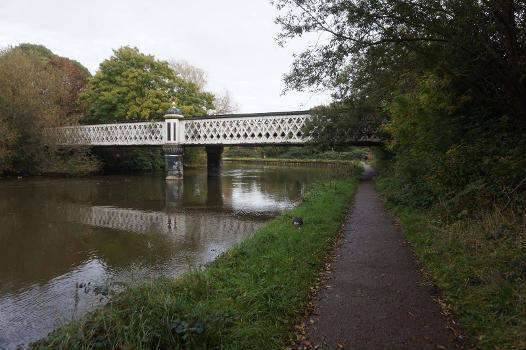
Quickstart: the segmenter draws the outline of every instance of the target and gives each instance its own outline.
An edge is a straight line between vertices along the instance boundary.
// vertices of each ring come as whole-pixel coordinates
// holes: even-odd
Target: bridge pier
[[[165,166],[166,180],[174,180],[183,179],[183,146],[179,145],[173,145],[167,144],[162,146],[165,154]]]
[[[205,147],[207,155],[207,173],[208,177],[215,177],[220,176],[221,172],[222,162],[222,155],[224,147],[221,145],[211,145]]]
[[[172,107],[167,110],[164,116],[165,121],[164,131],[165,129],[165,144],[162,146],[165,154],[165,164],[166,180],[176,180],[183,179],[183,151],[182,140],[184,135],[184,131],[181,127],[181,122],[184,118],[179,109],[175,107],[173,102]]]

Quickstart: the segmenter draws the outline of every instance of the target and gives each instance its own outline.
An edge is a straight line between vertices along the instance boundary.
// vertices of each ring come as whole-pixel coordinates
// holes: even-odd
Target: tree
[[[177,87],[173,100],[178,108],[180,108],[184,116],[199,116],[208,115],[210,111],[214,109],[214,95],[208,92],[203,92],[198,89],[197,85],[180,77],[176,77]]]
[[[63,107],[55,102],[64,100],[64,77],[61,70],[56,70],[48,64],[47,60],[37,55],[28,54],[16,49],[5,49],[0,52],[0,135],[0,173],[15,174],[62,173],[84,173],[96,170],[98,164],[90,156],[87,149],[79,148],[72,150],[65,150],[53,144],[52,140],[48,139],[44,130],[49,127],[55,127],[75,122],[69,118],[65,118],[62,112]]]
[[[397,174],[420,189],[424,186],[429,193],[458,193],[470,183],[481,182],[488,195],[505,196],[524,178],[524,116],[526,112],[526,77],[525,44],[526,2],[522,0],[450,1],[403,1],[275,0],[274,4],[283,12],[276,21],[284,28],[278,38],[281,44],[292,38],[311,32],[323,33],[325,39],[296,56],[291,71],[285,78],[287,89],[333,89],[337,107],[344,105],[354,111],[363,105],[377,106],[375,116],[386,124],[383,129],[390,135],[389,149],[393,152]],[[495,177],[495,164],[508,169],[509,176]],[[439,173],[465,177],[469,181],[454,181],[448,176],[438,177]]]
[[[233,100],[230,93],[227,89],[224,89],[222,93],[215,94],[214,109],[214,114],[230,114],[235,112],[239,110],[239,106]]]
[[[203,91],[207,83],[207,73],[203,70],[195,66],[184,60],[170,60],[169,63],[170,68],[173,69],[177,76],[178,76],[189,82],[194,83],[200,91]]]
[[[14,49],[23,53],[30,56],[39,57],[45,60],[53,58],[55,55],[53,52],[43,45],[27,43],[22,43],[15,47]]]
[[[417,1],[346,1],[310,0],[306,1],[290,0],[277,0],[276,4],[285,14],[277,19],[284,29],[279,36],[280,43],[307,32],[323,32],[330,36],[325,44],[309,48],[296,57],[292,71],[285,79],[288,88],[304,89],[311,87],[327,87],[337,89],[341,98],[378,88],[383,92],[391,90],[393,79],[405,73],[435,69],[449,78],[461,77],[460,89],[474,89],[496,105],[502,103],[508,106],[506,113],[520,120],[525,113],[525,72],[524,51],[525,1],[484,1],[480,2],[462,1],[457,2]],[[387,89],[381,87],[387,82]]]
[[[86,90],[88,84],[88,80],[91,75],[83,69],[77,62],[64,57],[54,55],[47,63],[47,69],[58,75],[61,80],[61,85],[63,89],[63,93],[58,96],[59,100],[55,101],[56,105],[61,109],[61,114],[66,117],[71,118],[75,117],[80,118],[84,116],[83,111],[78,102],[79,95]]]
[[[99,69],[89,83],[89,89],[81,95],[80,100],[88,105],[88,115],[90,120],[110,120],[143,119],[148,120],[162,117],[173,101],[186,115],[204,115],[208,110],[213,108],[213,96],[208,93],[200,92],[195,84],[175,75],[174,71],[170,68],[167,62],[157,60],[153,56],[140,53],[138,49],[125,46],[113,51],[114,55],[100,64]]]
[[[204,91],[208,83],[207,78],[207,74],[204,70],[192,65],[186,61],[182,60],[181,61],[171,60],[169,64],[176,74],[178,76],[185,80],[193,83],[198,87],[199,91]],[[214,93],[214,107],[212,113],[215,114],[225,114],[232,113],[238,110],[239,108],[232,98],[228,90],[224,89],[222,93]]]
[[[91,75],[88,69],[78,62],[74,60],[56,55],[50,50],[42,45],[26,43],[16,46],[13,50],[22,54],[40,59],[44,65],[43,67],[56,77],[62,81],[59,85],[57,81],[57,87],[62,87],[62,93],[56,95],[59,100],[53,101],[56,106],[60,108],[62,116],[77,119],[83,117],[83,112],[78,102],[78,97],[80,93],[86,89],[89,79]]]

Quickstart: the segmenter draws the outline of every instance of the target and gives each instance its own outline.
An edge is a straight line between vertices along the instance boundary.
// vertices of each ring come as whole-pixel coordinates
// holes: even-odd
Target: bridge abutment
[[[222,155],[224,148],[222,145],[211,145],[205,147],[207,155],[207,173],[208,177],[217,177],[221,175],[222,159]]]
[[[179,145],[170,145],[169,144],[162,146],[165,154],[165,170],[166,180],[176,180],[183,179],[183,146]]]

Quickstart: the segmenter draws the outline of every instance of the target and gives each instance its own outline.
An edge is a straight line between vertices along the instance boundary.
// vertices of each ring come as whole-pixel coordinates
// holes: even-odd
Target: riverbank
[[[440,305],[433,300],[436,295],[433,290],[432,285],[422,274],[421,267],[415,259],[412,250],[399,227],[390,213],[385,208],[372,180],[375,173],[371,166],[365,165],[365,170],[352,202],[342,230],[341,238],[331,254],[330,265],[330,273],[323,277],[320,289],[313,299],[314,312],[305,319],[305,340],[299,342],[298,348],[319,349],[455,349],[464,348],[464,342],[450,331],[452,321],[443,315]]]
[[[253,158],[232,157],[228,158],[223,158],[223,162],[230,162],[243,163],[256,164],[279,165],[292,165],[322,167],[352,167],[357,168],[361,166],[360,161],[354,160],[321,159],[293,159],[271,158]]]
[[[440,294],[445,312],[454,314],[464,334],[470,336],[477,349],[524,349],[526,340],[526,310],[524,298],[526,294],[526,255],[525,251],[526,245],[524,216],[510,210],[503,211],[478,209],[477,213],[459,212],[452,212],[446,208],[417,208],[402,204],[400,198],[406,195],[393,178],[382,178],[377,180],[377,187],[383,196],[386,204],[398,218],[400,224],[408,240],[437,287],[436,292]]]
[[[148,283],[130,286],[122,293],[111,299],[107,305],[96,309],[80,319],[67,325],[35,344],[33,348],[256,348],[279,348],[289,343],[289,337],[294,331],[294,326],[308,305],[310,288],[315,282],[331,244],[339,229],[350,199],[358,183],[356,178],[331,182],[309,191],[301,205],[277,217],[241,244],[229,250],[204,269],[195,268],[178,279],[160,278]],[[293,216],[302,216],[304,223],[302,227],[296,229],[291,223]]]

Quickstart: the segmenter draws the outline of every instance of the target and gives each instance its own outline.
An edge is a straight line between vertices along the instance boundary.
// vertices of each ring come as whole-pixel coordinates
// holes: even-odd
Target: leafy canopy
[[[197,87],[199,91],[205,91],[206,87],[208,83],[207,78],[207,73],[203,70],[183,60],[170,60],[169,65],[174,71],[176,75],[186,81],[194,83]],[[232,98],[228,90],[224,89],[221,93],[213,93],[214,97],[214,106],[212,114],[221,114],[232,113],[238,110],[239,108]]]
[[[55,56],[45,57],[21,50],[8,48],[0,51],[0,136],[0,174],[76,173],[86,173],[96,170],[98,164],[89,155],[88,150],[80,148],[65,151],[53,144],[52,140],[48,140],[44,132],[45,128],[74,124],[78,118],[73,116],[71,108],[76,107],[76,101],[72,101],[71,79],[64,67],[70,64],[68,59]]]
[[[55,95],[57,99],[53,101],[54,105],[60,109],[61,115],[69,118],[76,119],[83,117],[83,111],[81,107],[78,103],[78,95],[85,90],[91,75],[88,69],[78,62],[74,60],[56,55],[50,50],[42,45],[26,43],[18,45],[12,51],[22,55],[30,57],[42,63],[42,69],[46,70],[54,74],[60,81],[60,85],[63,93]]]
[[[470,184],[481,184],[477,191],[491,196],[509,198],[521,183],[524,191],[525,161],[526,67],[525,54],[526,0],[445,1],[419,0],[273,0],[281,15],[275,20],[283,27],[278,39],[281,44],[292,38],[309,33],[318,33],[319,41],[296,56],[289,74],[285,76],[286,88],[300,90],[331,89],[334,93],[333,109],[347,107],[348,113],[338,112],[339,116],[336,126],[324,126],[321,120],[312,133],[322,144],[327,144],[335,127],[354,126],[363,110],[383,124],[396,174],[412,185],[416,193],[445,194],[453,196],[466,190]]]
[[[173,101],[182,110],[185,115],[204,115],[207,110],[212,108],[213,96],[208,93],[200,92],[196,85],[177,76],[165,61],[156,60],[153,56],[140,53],[138,49],[126,46],[115,50],[113,56],[101,63],[98,71],[90,81],[88,90],[81,95],[81,101],[88,104],[88,119],[95,120],[153,119],[162,117]]]

